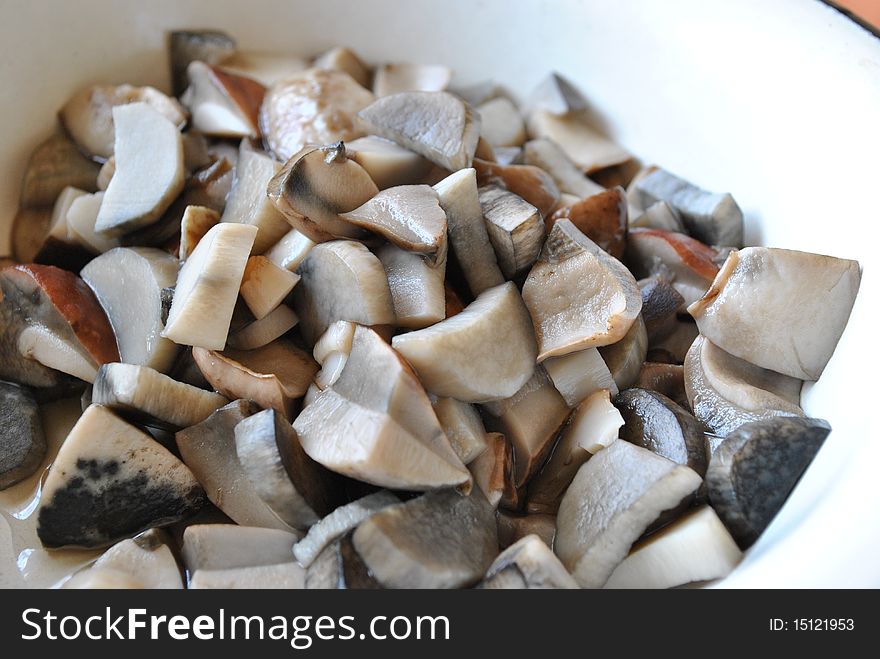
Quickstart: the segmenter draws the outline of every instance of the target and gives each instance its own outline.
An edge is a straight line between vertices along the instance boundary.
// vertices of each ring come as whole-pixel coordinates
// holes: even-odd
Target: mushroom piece
[[[114,155],[118,149],[118,119],[116,115],[117,108],[131,104],[146,105],[156,113],[168,121],[175,130],[183,127],[187,119],[185,111],[176,100],[151,87],[135,87],[127,85],[99,85],[83,88],[71,97],[59,112],[59,120],[71,138],[85,154],[99,161],[103,161]],[[145,137],[138,148],[128,153],[136,153],[141,149],[156,156],[167,150],[165,145],[160,145]],[[146,129],[141,126],[136,132],[142,132]]]
[[[685,233],[686,229],[677,211],[665,201],[658,201],[650,206],[629,222],[631,227],[636,228],[648,228],[657,229],[679,233]]]
[[[305,570],[295,562],[288,562],[283,564],[216,570],[198,570],[191,576],[189,589],[218,589],[222,590],[237,589],[283,589],[287,590],[296,589],[303,589],[305,585]]]
[[[571,194],[580,199],[586,198],[602,192],[604,188],[586,177],[581,169],[576,166],[561,147],[553,141],[547,138],[532,140],[526,143],[523,148],[522,157],[524,164],[537,166],[545,171],[553,178],[561,192]]]
[[[254,401],[264,408],[276,410],[288,419],[294,419],[297,409],[297,400],[303,397],[318,368],[310,355],[286,339],[278,339],[262,347],[252,350],[228,349],[222,352],[212,351],[197,347],[193,349],[193,358],[207,380],[216,390],[230,399],[242,398]]]
[[[612,344],[598,348],[599,352],[613,378],[618,389],[623,390],[631,386],[637,378],[642,365],[646,359],[648,348],[648,338],[644,322],[640,313],[623,338]]]
[[[115,107],[112,114],[115,127],[115,150],[116,170],[105,192],[94,230],[108,237],[118,236],[151,224],[158,220],[184,188],[183,148],[180,132],[174,124],[146,103],[133,103]]]
[[[236,41],[225,32],[213,30],[184,30],[169,32],[169,58],[171,66],[171,75],[174,94],[179,95],[184,92],[188,84],[187,71],[191,62],[199,61],[209,65],[219,64],[232,57],[236,51]]]
[[[433,189],[438,193],[440,206],[446,214],[448,230],[448,239],[472,294],[476,297],[486,290],[504,283],[504,278],[498,266],[495,253],[489,238],[480,203],[475,169],[468,168],[454,172],[436,184]]]
[[[164,288],[175,286],[179,261],[171,255],[155,248],[134,248],[118,247],[92,260],[81,272],[82,279],[90,286],[107,315],[116,336],[121,361],[128,364],[147,366],[164,373],[173,365],[179,346],[161,335],[163,330],[161,293]]]
[[[532,268],[523,287],[523,299],[532,319],[539,348],[538,361],[591,347],[605,346],[617,342],[625,336],[638,316],[641,308],[641,298],[637,284],[631,273],[620,263],[583,234],[567,218],[556,222],[547,238],[538,260]]]
[[[56,266],[75,272],[82,268],[92,257],[92,249],[80,241],[70,227],[68,219],[70,210],[78,198],[88,198],[93,197],[78,188],[66,187],[59,195],[52,209],[47,227],[40,227],[36,224],[29,229],[34,231],[32,237],[36,251],[31,255],[33,262]]]
[[[488,449],[486,431],[478,411],[473,405],[449,397],[432,397],[432,405],[435,413],[454,451],[466,466]]]
[[[180,269],[174,294],[163,336],[179,344],[203,347],[209,349],[222,350],[225,346],[231,320],[247,261],[258,230],[255,226],[225,222],[221,222],[210,229]]]
[[[382,589],[381,584],[373,577],[354,547],[352,540],[352,533],[348,533],[325,548],[306,571],[305,589]]]
[[[628,210],[625,191],[619,186],[595,194],[580,200],[576,204],[562,206],[546,219],[546,227],[549,232],[554,223],[560,219],[567,218],[584,234],[612,256],[621,260],[625,250],[628,224]]]
[[[688,233],[698,240],[706,244],[741,247],[743,243],[743,212],[729,193],[721,194],[710,193],[660,168],[654,168],[651,172],[633,183],[634,194],[643,208],[647,208],[659,201],[665,201],[679,213]]]
[[[72,187],[88,192],[96,192],[99,166],[85,157],[71,140],[60,134],[55,134],[40,144],[33,152],[28,161],[21,187],[20,200],[21,207],[26,208],[52,205],[65,188]]]
[[[275,245],[265,252],[265,256],[275,264],[292,272],[296,271],[311,249],[315,246],[314,242],[304,234],[296,229],[290,229]]]
[[[325,548],[347,534],[373,515],[387,507],[400,503],[399,499],[389,491],[381,490],[339,507],[310,528],[305,537],[293,546],[293,555],[303,567],[309,568]]]
[[[605,362],[596,348],[588,348],[583,350],[561,356],[546,359],[542,365],[553,382],[554,387],[559,391],[569,408],[574,408],[590,395],[601,389],[608,389],[612,397],[617,396],[618,388]]]
[[[582,172],[589,173],[632,160],[632,155],[626,150],[598,131],[590,123],[584,113],[570,113],[562,116],[539,109],[532,112],[527,119],[527,127],[530,137],[549,139],[557,143]]]
[[[429,185],[406,185],[383,190],[354,210],[339,215],[344,220],[378,235],[403,249],[428,255],[435,262],[445,259],[447,223],[446,214],[440,206],[437,192]]]
[[[662,512],[675,507],[701,485],[702,479],[692,470],[628,442],[617,441],[600,451],[582,466],[562,499],[557,517],[556,553],[580,585],[585,588],[601,588],[619,563],[623,561],[632,545]]]
[[[375,196],[379,191],[367,172],[354,161],[347,158],[344,143],[338,142],[329,146],[303,149],[288,161],[268,183],[268,197],[292,226],[317,243],[337,238],[359,238],[366,234],[363,230],[340,217],[340,213],[351,211],[361,206]]]
[[[458,314],[427,328],[395,336],[391,345],[413,366],[426,389],[439,396],[451,397],[466,402],[480,402],[503,399],[515,395],[533,375],[536,352],[534,335],[526,308],[514,284],[509,282],[487,290]]]
[[[131,575],[119,570],[105,567],[87,567],[73,575],[60,586],[61,589],[101,590],[144,589],[145,585],[139,580]]]
[[[430,162],[420,155],[383,138],[371,135],[350,141],[345,144],[348,157],[362,166],[381,190],[397,186],[417,183],[427,176],[432,166]]]
[[[312,345],[331,324],[339,320],[346,320],[367,326],[392,324],[396,321],[393,301],[386,274],[380,261],[361,243],[340,240],[315,245],[299,268],[301,280],[294,290],[294,308],[300,320],[300,327],[307,342]]]
[[[521,146],[527,139],[525,125],[519,110],[510,99],[500,96],[480,104],[477,109],[481,117],[481,128],[482,136],[493,146]]]
[[[599,390],[585,399],[570,416],[568,422],[563,429],[549,459],[529,484],[527,509],[531,512],[555,513],[559,506],[561,498],[571,483],[580,467],[593,455],[617,440],[619,429],[624,423],[619,413],[611,403],[609,390]]]
[[[444,281],[446,266],[445,258],[438,264],[432,264],[431,260],[420,254],[405,250],[389,242],[375,251],[385,271],[392,298],[396,319],[394,324],[399,327],[414,329],[420,329],[444,320],[446,303]],[[445,244],[445,229],[442,240]]]
[[[120,243],[118,239],[105,236],[96,232],[95,227],[105,193],[98,192],[93,194],[78,196],[71,204],[66,217],[67,231],[68,237],[73,239],[83,247],[91,254],[102,254],[118,247]]]
[[[513,482],[515,487],[523,486],[537,472],[552,449],[554,440],[571,411],[553,385],[541,365],[535,367],[532,376],[519,391],[509,398],[483,404],[488,429],[503,432],[513,447],[515,469]]]
[[[543,221],[539,210],[517,195],[496,186],[479,188],[479,199],[488,234],[502,272],[506,278],[511,279],[534,263],[540,253],[546,235]]]
[[[528,535],[511,545],[495,558],[478,588],[485,589],[578,589],[579,585],[568,572],[556,556],[538,535]]]
[[[63,589],[97,587],[96,580],[104,581],[102,573],[106,570],[117,572],[137,583],[137,589],[183,589],[183,580],[181,570],[169,545],[169,538],[162,530],[153,528],[133,538],[123,540],[112,546],[89,567],[79,572],[62,585]]]
[[[369,328],[359,326],[355,329],[351,352],[339,379],[321,393],[302,411],[293,424],[308,455],[331,470],[376,485],[398,489],[423,490],[457,485],[467,492],[472,478],[453,450],[436,417],[424,389],[408,365],[388,344]]]
[[[46,207],[19,208],[14,218],[11,235],[11,247],[15,261],[23,263],[33,262],[41,248],[52,226],[53,206]]]
[[[11,266],[0,271],[0,378],[35,387],[52,387],[62,383],[63,377],[58,371],[92,381],[99,365],[119,360],[115,336],[106,315],[89,287],[74,274],[56,267],[32,264]]]
[[[293,310],[285,304],[281,304],[271,312],[261,319],[252,322],[230,334],[227,343],[230,348],[247,351],[254,350],[267,345],[280,338],[298,324],[298,318]]]
[[[556,530],[556,524],[555,515],[539,514],[523,514],[500,510],[495,513],[499,540],[499,544],[502,549],[507,548],[528,535],[536,535],[549,547],[553,547]]]
[[[706,484],[711,504],[740,546],[745,548],[753,544],[779,511],[831,431],[830,425],[823,420],[803,418],[771,418],[745,424],[730,432],[712,456],[706,476]]]
[[[286,161],[306,146],[352,140],[364,134],[355,120],[360,110],[369,106],[375,99],[372,93],[362,87],[348,74],[338,70],[312,68],[274,83],[267,91],[260,111],[259,124],[266,144],[279,160]]]
[[[690,407],[685,390],[683,366],[672,364],[652,362],[648,361],[643,364],[638,377],[633,387],[650,390],[666,396],[684,409],[689,411]]]
[[[37,403],[29,389],[11,383],[0,381],[0,425],[3,429],[3,438],[0,444],[0,491],[5,489],[31,476],[41,465],[47,449],[46,441]]]
[[[261,320],[280,305],[289,294],[300,279],[299,275],[277,265],[264,256],[252,256],[248,259],[244,272],[240,289],[241,296],[256,319]]]
[[[480,133],[480,119],[463,100],[452,94],[441,91],[431,92],[409,91],[382,97],[357,113],[361,123],[368,132],[391,140],[406,148],[423,156],[436,165],[453,172],[471,166]]]
[[[706,506],[690,513],[654,534],[635,546],[630,554],[612,573],[605,585],[605,589],[646,588],[671,588],[697,582],[703,582],[726,577],[742,559],[742,553],[711,507]]]
[[[205,494],[188,468],[166,449],[141,430],[123,421],[102,405],[90,405],[72,428],[53,462],[42,488],[39,507],[37,533],[44,546],[51,548],[69,546],[92,547],[106,546],[120,539],[154,527],[165,526],[192,515],[204,504]]]
[[[647,361],[659,362],[680,365],[684,363],[688,351],[699,334],[697,326],[692,319],[685,316],[677,316],[672,324],[671,333],[659,340],[649,341],[648,352],[646,356]]]
[[[761,247],[750,247],[731,253],[704,297],[688,308],[689,313],[695,318],[701,334],[727,352],[758,366],[804,380],[817,380],[827,364],[845,328],[858,292],[861,276],[858,262],[805,252]]]
[[[484,442],[487,448],[471,461],[468,467],[473,477],[475,484],[483,494],[493,509],[497,508],[504,495],[513,485],[513,475],[512,471],[513,459],[511,446],[502,433],[487,433]]]
[[[686,305],[692,304],[706,293],[719,270],[714,260],[716,254],[715,250],[685,235],[656,229],[635,228],[629,231],[627,241],[626,262],[635,276],[640,279],[652,276],[661,276],[671,283],[684,299]]]
[[[193,61],[187,66],[188,87],[181,97],[181,101],[188,109],[191,115],[191,128],[206,135],[226,138],[249,137],[256,138],[259,134],[258,124],[260,108],[266,93],[266,88],[258,82],[248,77],[229,72],[201,61]]]
[[[677,313],[684,303],[684,299],[678,292],[673,285],[668,282],[665,277],[656,275],[638,281],[642,299],[642,315],[649,343],[661,340],[668,336],[675,330],[677,323]]]
[[[258,494],[238,459],[235,442],[234,429],[239,422],[260,410],[252,401],[238,400],[216,410],[204,421],[176,433],[175,440],[182,459],[205,489],[208,499],[232,520],[243,526],[253,526],[287,531],[298,535],[297,531],[280,519],[265,503]]]
[[[452,78],[452,70],[442,65],[429,65],[409,63],[401,63],[397,64],[385,64],[376,68],[373,83],[373,92],[378,98],[404,92],[440,92],[447,88]]]
[[[200,570],[221,570],[281,564],[294,561],[292,548],[300,539],[300,533],[287,531],[281,529],[209,523],[188,525],[184,531],[181,552],[182,558],[188,572],[192,574]]]
[[[373,72],[351,49],[344,47],[335,47],[316,57],[313,63],[314,68],[339,70],[348,74],[360,85],[365,88],[369,88]]]
[[[253,249],[253,254],[263,254],[285,236],[290,230],[290,226],[285,218],[276,208],[267,195],[267,185],[280,169],[280,165],[270,157],[257,151],[244,140],[241,144],[231,189],[221,218],[221,222],[233,222],[256,226],[258,230]]]
[[[333,509],[337,501],[335,476],[308,457],[302,449],[299,439],[289,423],[274,410],[268,409],[244,419],[237,424],[234,429],[236,452],[240,463],[257,493],[279,518],[294,528],[305,530]]]
[[[520,197],[537,208],[541,214],[542,218],[547,218],[560,201],[560,192],[553,178],[542,169],[531,165],[510,164],[504,165],[475,158],[473,165],[477,175],[477,181],[480,186],[495,185],[506,189]]]
[[[106,406],[147,424],[169,429],[186,427],[199,423],[207,418],[218,408],[227,403],[227,399],[221,395],[179,382],[149,367],[120,363],[104,364],[100,369],[93,385],[92,403]]]
[[[799,405],[800,393],[803,381],[759,367],[733,356],[719,348],[704,337],[699,335],[688,352],[684,362],[684,378],[687,397],[694,415],[718,435],[725,436],[744,423],[780,416],[805,416]]]
[[[355,330],[357,326],[355,323],[347,321],[336,321],[330,325],[327,329],[315,343],[313,350],[313,355],[315,359],[319,364],[323,364],[328,357],[333,353],[349,355],[351,351]]]
[[[197,245],[213,226],[219,223],[220,215],[216,210],[202,206],[187,205],[181,220],[180,241],[178,252],[180,262],[184,261],[191,256]]]
[[[558,116],[584,111],[588,109],[588,104],[579,90],[566,79],[556,72],[552,72],[532,90],[527,101],[527,109],[532,110],[542,110]]]
[[[374,577],[384,586],[390,588],[459,588],[478,582],[498,552],[497,533],[492,509],[481,493],[475,491],[468,497],[448,489],[427,493],[410,501],[385,508],[362,523],[353,534],[353,545]]]
[[[619,434],[620,438],[654,452],[674,462],[688,466],[701,476],[705,476],[708,462],[704,446],[704,434],[709,429],[687,411],[670,399],[658,392],[635,388],[620,392],[613,404],[623,417],[624,425]]]
[[[288,55],[271,52],[247,51],[237,51],[231,58],[222,62],[222,70],[250,78],[267,87],[280,83],[294,76],[300,75],[309,68],[308,63],[305,59]]]

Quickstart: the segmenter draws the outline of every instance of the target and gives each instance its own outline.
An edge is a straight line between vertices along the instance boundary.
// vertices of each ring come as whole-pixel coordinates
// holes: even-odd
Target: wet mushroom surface
[[[99,82],[75,91],[58,112],[58,128],[21,161],[23,179],[7,258],[0,269],[0,535],[32,539],[13,551],[40,560],[0,566],[0,581],[70,588],[345,588],[677,588],[726,578],[772,522],[832,431],[827,422],[809,417],[800,395],[830,364],[857,300],[862,268],[844,256],[744,245],[749,217],[734,198],[640,160],[604,132],[584,94],[553,72],[529,95],[493,82],[467,86],[443,63],[371,61],[343,45],[304,57],[240,50],[233,36],[213,30],[178,30],[169,35],[169,58],[174,91]]]

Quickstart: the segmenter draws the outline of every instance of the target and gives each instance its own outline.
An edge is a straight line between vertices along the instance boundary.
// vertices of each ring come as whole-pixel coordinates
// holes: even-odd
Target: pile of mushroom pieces
[[[831,429],[826,422],[807,418],[798,403],[802,384],[819,378],[844,329],[861,279],[856,261],[775,248],[743,247],[743,216],[731,195],[710,193],[657,166],[645,166],[590,125],[584,98],[559,75],[550,75],[520,107],[494,83],[455,88],[448,68],[403,63],[371,68],[343,47],[309,61],[237,50],[232,38],[217,32],[175,32],[170,39],[175,98],[150,87],[96,85],[80,90],[60,109],[61,130],[37,148],[28,165],[14,235],[15,257],[0,273],[2,292],[2,488],[31,476],[45,458],[39,404],[83,391],[83,411],[47,472],[38,511],[38,536],[47,548],[110,547],[97,561],[67,580],[65,587],[508,588],[673,587],[725,577],[772,519]]]

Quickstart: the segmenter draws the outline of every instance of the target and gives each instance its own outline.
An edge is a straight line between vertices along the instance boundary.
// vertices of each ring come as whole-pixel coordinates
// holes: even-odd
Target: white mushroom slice
[[[742,559],[743,554],[712,508],[707,506],[688,514],[672,524],[662,529],[634,547],[631,553],[612,573],[604,587],[608,589],[623,589],[672,588],[690,583],[703,582],[726,577]]]
[[[95,230],[107,236],[117,236],[156,222],[184,188],[183,146],[180,133],[176,126],[146,103],[133,103],[114,107],[116,170],[105,193],[95,225]]]
[[[337,508],[309,529],[305,537],[293,546],[293,554],[302,566],[308,568],[326,547],[355,528],[375,513],[389,506],[400,503],[399,499],[392,493],[382,490]]]
[[[488,414],[486,421],[490,429],[502,432],[510,442],[513,448],[515,468],[514,477],[515,488],[524,485],[538,470],[551,450],[558,431],[568,417],[571,411],[557,391],[542,367],[538,366],[527,383],[510,398],[484,404],[483,408]]]
[[[94,382],[98,371],[98,365],[73,344],[45,327],[37,325],[24,327],[19,334],[16,347],[17,351],[23,358],[32,360],[46,367],[75,377],[89,383]]]
[[[268,87],[301,73],[308,69],[308,62],[301,58],[273,52],[243,51],[238,51],[230,58],[222,62],[222,70],[251,78]]]
[[[588,109],[588,105],[581,92],[566,79],[553,71],[532,90],[527,102],[527,107],[530,111],[535,110],[542,110],[558,116],[584,111]]]
[[[559,145],[582,172],[589,173],[624,163],[632,159],[632,155],[622,147],[597,131],[589,122],[583,113],[570,114],[559,116],[545,110],[536,110],[529,115],[527,122],[528,133],[535,138],[547,138]]]
[[[336,320],[346,320],[368,326],[393,324],[395,319],[393,302],[386,274],[379,259],[362,244],[351,241],[333,241],[317,245],[311,250],[299,269],[302,279],[294,290],[294,308],[300,319],[300,326],[307,341],[313,343]]]
[[[86,154],[102,161],[115,154],[118,127],[118,121],[115,115],[116,108],[130,104],[141,104],[146,105],[163,117],[176,129],[180,128],[186,123],[186,113],[176,100],[151,87],[134,87],[130,85],[97,85],[81,89],[63,106],[59,113],[59,119],[70,136]],[[159,152],[159,144],[154,144],[152,150],[148,147],[146,152],[154,156]]]
[[[430,327],[393,337],[392,344],[413,366],[427,389],[436,395],[450,397],[466,402],[480,402],[507,398],[514,395],[533,375],[536,352],[535,339],[528,313],[514,284],[509,282],[485,291],[460,313]]]
[[[579,446],[590,453],[595,454],[617,440],[620,427],[624,426],[624,421],[619,412],[611,403],[609,390],[603,390],[593,394],[584,401],[573,414],[569,431],[576,439]]]
[[[701,335],[694,342],[684,361],[685,387],[689,403],[694,415],[720,436],[725,436],[742,424],[776,416],[805,416],[799,405],[800,392],[803,381],[756,366],[725,352]]]
[[[264,256],[251,256],[247,262],[241,284],[240,293],[246,304],[257,320],[262,319],[279,306],[293,289],[300,277],[296,274],[277,265]]]
[[[372,516],[358,527],[353,536],[354,546],[373,575],[383,586],[391,588],[456,588],[470,585],[481,578],[497,553],[497,533],[492,509],[481,493],[475,491],[471,496],[463,496],[449,489],[428,493],[404,503],[388,507]]]
[[[442,65],[429,65],[409,63],[402,63],[398,64],[386,64],[378,67],[375,72],[373,83],[373,92],[378,98],[404,92],[437,92],[444,91],[448,86],[452,78],[452,70]]]
[[[117,571],[137,582],[139,588],[150,589],[183,589],[182,573],[168,543],[166,535],[157,529],[152,529],[131,539],[124,540],[114,545],[103,554],[88,568],[78,573],[64,584],[61,588],[95,588],[94,578],[101,575],[88,574],[96,571],[109,570]]]
[[[26,208],[52,205],[65,188],[72,187],[88,192],[95,192],[99,173],[98,165],[87,158],[79,151],[74,143],[64,135],[55,134],[40,144],[30,156],[22,183],[19,203],[21,207]]]
[[[74,271],[80,268],[88,259],[93,251],[89,246],[81,243],[70,229],[68,218],[70,209],[77,199],[92,196],[82,190],[69,186],[62,190],[54,202],[45,230],[43,228],[31,227],[34,246],[33,253],[20,254],[21,257],[29,256],[31,261],[59,266]],[[85,252],[81,247],[87,248]]]
[[[178,252],[180,261],[185,261],[194,251],[197,245],[212,227],[220,221],[220,214],[213,209],[202,206],[188,205],[185,209],[181,220],[180,243]]]
[[[291,548],[300,540],[300,533],[271,528],[243,526],[232,524],[191,524],[184,529],[181,555],[186,569],[191,574],[199,570],[217,570],[278,564],[295,561]]]
[[[314,382],[318,388],[322,390],[333,385],[340,377],[348,358],[348,354],[340,352],[330,352],[325,358],[320,371],[315,375]]]
[[[294,426],[305,450],[313,459],[334,471],[385,487],[420,490],[454,486],[470,490],[470,475],[453,450],[434,413],[427,395],[410,368],[391,347],[370,329],[358,326],[355,330],[351,353],[339,380],[316,397],[295,420]]]
[[[797,251],[759,247],[749,247],[730,254],[705,296],[687,309],[696,320],[701,334],[724,350],[755,365],[804,380],[817,380],[828,362],[847,324],[860,284],[859,264],[855,261]]]
[[[184,263],[179,273],[174,295],[163,335],[176,343],[220,350],[224,348],[245,267],[258,229],[253,226],[234,223],[220,223],[211,228]]]
[[[259,411],[257,405],[249,401],[237,400],[217,410],[203,422],[175,433],[175,440],[182,459],[205,489],[206,494],[210,501],[235,522],[243,526],[254,526],[282,530],[298,534],[295,529],[285,523],[264,503],[255,490],[237,457],[234,434],[234,428],[243,419]]]
[[[442,427],[449,440],[453,449],[461,460],[466,466],[487,449],[486,431],[478,411],[473,405],[451,398],[435,397],[432,401],[433,408]]]
[[[498,266],[496,256],[489,237],[482,213],[474,168],[467,168],[453,173],[436,184],[433,188],[438,192],[440,205],[447,217],[448,238],[472,294],[476,296],[487,290],[504,282],[504,278]]]
[[[267,187],[269,182],[280,169],[280,164],[266,155],[258,152],[248,145],[247,141],[243,141],[241,145],[231,190],[221,218],[222,222],[234,222],[256,226],[258,230],[253,249],[254,254],[262,254],[272,247],[290,231],[290,226],[283,216],[275,207],[267,195]]]
[[[217,409],[228,402],[222,395],[179,382],[151,368],[129,364],[113,363],[101,367],[95,380],[92,393],[92,402],[112,408],[146,421],[174,428],[188,427],[203,421]]]
[[[236,44],[234,39],[222,31],[210,30],[181,30],[169,32],[169,57],[171,64],[172,84],[175,95],[183,93],[188,83],[187,74],[187,68],[192,61],[200,61],[210,65],[215,65],[227,60],[236,53]]]
[[[391,188],[381,191],[358,208],[340,215],[344,220],[369,231],[377,234],[404,249],[432,256],[434,262],[445,259],[447,222],[445,213],[439,205],[438,194],[432,187],[425,185],[407,185]]]
[[[162,289],[175,286],[177,278],[178,260],[168,253],[158,249],[143,247],[132,248],[118,247],[92,260],[81,272],[82,279],[91,287],[114,328],[121,361],[128,364],[147,366],[164,373],[173,365],[179,346],[160,335],[164,327],[162,320]]]
[[[622,391],[632,386],[637,379],[641,368],[646,359],[649,345],[647,333],[643,317],[639,314],[625,335],[619,341],[599,348],[599,352],[613,378],[617,388]]]
[[[255,350],[243,350],[229,349],[223,352],[211,351],[197,347],[193,348],[193,358],[207,380],[217,391],[231,399],[248,399],[258,403],[261,407],[274,409],[291,420],[296,414],[296,401],[303,396],[318,369],[310,355],[286,339],[279,339]]]
[[[191,127],[202,134],[220,137],[257,137],[259,133],[258,124],[258,115],[266,90],[262,84],[250,78],[232,73],[200,61],[194,61],[189,64],[187,71],[189,86],[181,97],[182,103],[189,109],[191,116]]]
[[[497,97],[478,106],[477,111],[481,114],[482,125],[481,129],[482,135],[493,147],[521,146],[526,140],[525,126],[521,115],[518,109],[511,100],[505,97]]]
[[[506,486],[513,480],[510,468],[512,464],[510,444],[502,433],[488,433],[484,440],[487,448],[471,461],[468,467],[474,479],[474,483],[484,495],[492,508],[496,510],[504,494]]]
[[[236,568],[221,570],[198,570],[191,576],[189,589],[219,589],[223,590],[236,589],[283,589],[287,590],[296,589],[303,589],[305,585],[305,571],[298,563],[290,562],[276,565]]]
[[[263,347],[281,337],[297,325],[298,319],[294,311],[285,304],[281,304],[271,312],[261,319],[257,320],[230,334],[227,342],[229,347],[241,350],[252,350]]]
[[[274,205],[294,227],[317,243],[335,238],[358,238],[366,234],[363,230],[339,217],[340,213],[351,211],[361,206],[377,194],[379,190],[368,174],[360,165],[346,157],[344,143],[337,143],[316,149],[306,148],[299,152],[287,162],[268,183],[268,195]]]
[[[618,261],[609,255],[583,234],[566,218],[555,223],[547,238],[539,259],[532,268],[523,287],[523,299],[531,315],[539,348],[538,361],[588,348],[609,345],[623,338],[640,312],[642,301],[639,288],[632,274]]]
[[[278,242],[265,253],[266,257],[275,264],[292,272],[296,271],[315,243],[304,234],[296,229],[290,229]]]
[[[684,225],[679,214],[671,205],[664,201],[659,201],[647,207],[644,211],[629,222],[630,227],[637,228],[650,228],[663,230],[680,233],[684,233],[685,229]]]
[[[479,587],[483,589],[579,589],[578,584],[543,540],[536,535],[528,535],[511,545],[496,558],[488,569],[484,578]]]
[[[315,359],[319,364],[323,364],[328,355],[334,352],[349,355],[351,350],[356,324],[348,321],[336,321],[330,325],[314,345],[313,354]]]
[[[337,47],[329,50],[314,59],[313,66],[319,69],[332,69],[342,71],[348,74],[362,87],[369,88],[371,79],[373,74],[371,70],[351,49],[344,47]]]
[[[453,171],[471,166],[480,133],[480,119],[463,100],[447,92],[422,92],[414,91],[395,94],[381,98],[359,112],[358,117],[368,131],[391,140],[408,149],[420,154],[438,166]]]
[[[556,142],[546,138],[528,141],[523,147],[522,158],[525,164],[537,166],[546,171],[554,180],[562,192],[571,194],[580,199],[602,192],[604,188],[600,185],[587,178]]]
[[[488,234],[502,272],[506,278],[511,279],[518,273],[531,266],[539,256],[546,235],[544,222],[538,209],[517,195],[497,186],[479,188],[479,199]]]
[[[623,561],[632,545],[662,512],[673,508],[700,486],[702,479],[694,471],[627,442],[616,441],[582,465],[562,500],[557,517],[556,553],[580,585],[585,588],[601,588],[619,563]]]
[[[68,235],[93,253],[102,254],[119,246],[119,240],[115,238],[109,238],[95,231],[96,222],[104,199],[105,192],[97,192],[93,194],[81,196],[74,200],[69,209],[66,218]]]
[[[364,168],[376,184],[380,190],[402,185],[419,183],[429,172],[433,165],[422,156],[383,138],[372,135],[355,139],[345,144],[348,156]]]
[[[618,388],[606,364],[595,347],[582,350],[557,357],[548,358],[542,364],[553,383],[555,387],[563,397],[569,407],[574,408],[586,398],[600,389],[609,389],[612,396],[617,396]]]
[[[204,503],[204,493],[189,469],[167,450],[141,430],[121,420],[105,407],[91,404],[72,428],[53,462],[42,488],[37,517],[37,533],[44,546],[51,548],[69,546],[92,547],[103,546],[150,528],[171,524],[196,512]]]
[[[308,144],[326,144],[354,139],[364,134],[357,124],[356,114],[375,100],[373,94],[361,86],[348,74],[338,70],[313,68],[283,79],[272,85],[266,93],[260,113],[260,127],[266,144],[279,160],[286,161]]]
[[[386,273],[396,316],[395,326],[413,329],[420,329],[442,321],[445,317],[446,306],[444,280],[446,268],[445,259],[437,265],[432,265],[426,257],[403,249],[390,243],[378,249],[376,253]]]

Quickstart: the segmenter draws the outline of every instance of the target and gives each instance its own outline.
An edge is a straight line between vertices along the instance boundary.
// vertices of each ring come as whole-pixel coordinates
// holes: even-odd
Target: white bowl
[[[163,33],[171,28],[221,28],[233,34],[243,48],[309,55],[333,45],[349,45],[369,61],[404,60],[447,64],[455,68],[458,83],[491,78],[522,94],[552,69],[579,84],[613,135],[634,152],[708,188],[732,192],[746,213],[748,242],[820,252],[860,260],[864,269],[861,291],[848,327],[821,381],[805,388],[803,404],[809,414],[828,419],[835,430],[780,514],[724,585],[735,587],[880,586],[880,532],[875,491],[880,444],[871,416],[877,347],[868,301],[878,299],[877,188],[880,177],[880,40],[819,1],[629,0],[471,1],[461,0],[244,0],[220,3],[207,0],[36,0],[0,6],[0,41],[4,46],[0,77],[0,216],[4,221],[0,253],[7,251],[6,229],[13,216],[24,165],[31,149],[52,130],[56,110],[80,85],[100,81],[168,85]]]

